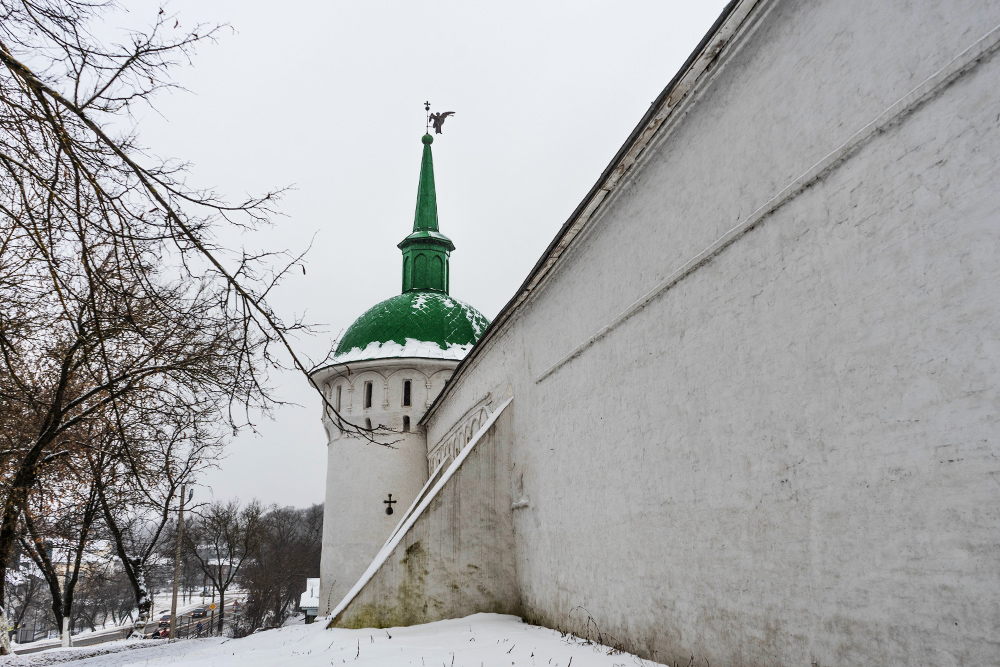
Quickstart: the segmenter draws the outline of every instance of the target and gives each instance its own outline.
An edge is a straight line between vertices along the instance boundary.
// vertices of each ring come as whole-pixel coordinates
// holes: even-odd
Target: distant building
[[[320,586],[320,578],[308,578],[306,581],[306,590],[301,594],[300,598],[299,607],[305,615],[305,623],[308,624],[313,622],[317,616],[319,604]]]

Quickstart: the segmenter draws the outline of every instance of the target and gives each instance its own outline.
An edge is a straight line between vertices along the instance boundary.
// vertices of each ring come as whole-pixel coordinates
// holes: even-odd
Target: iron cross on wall
[[[388,495],[388,500],[383,501],[387,506],[385,512],[388,515],[393,515],[394,511],[391,505],[399,501],[392,500],[392,495],[390,492]]]

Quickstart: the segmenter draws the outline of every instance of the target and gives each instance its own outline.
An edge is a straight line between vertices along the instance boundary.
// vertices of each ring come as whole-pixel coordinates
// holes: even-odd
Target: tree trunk
[[[225,588],[220,588],[220,592],[219,601],[220,599],[219,609],[218,630],[221,637],[223,630],[225,607]]]
[[[26,475],[22,466],[4,500],[2,520],[0,524],[0,600],[6,599],[6,573],[17,538],[18,519],[20,515],[20,508],[27,495],[27,489],[30,484],[25,484],[26,478],[30,476],[32,483],[34,475]],[[11,655],[9,640],[0,640],[0,655]],[[5,634],[9,626],[5,608],[0,619],[0,628]]]
[[[0,655],[11,655],[12,653],[10,643],[9,626],[6,613],[6,608],[0,606],[0,634]]]
[[[144,634],[152,608],[152,600],[146,584],[146,561],[142,556],[131,557],[127,554],[124,536],[112,512],[106,497],[103,480],[95,473],[95,483],[98,497],[106,525],[110,530],[115,547],[124,571],[134,593],[138,612],[133,624],[132,638],[141,638]]]
[[[145,628],[150,617],[152,606],[152,599],[149,593],[145,576],[146,564],[141,558],[135,558],[130,561],[131,567],[126,569],[136,597],[136,602],[138,611],[133,624],[132,638],[144,636]]]
[[[56,440],[63,417],[63,402],[75,356],[83,341],[78,338],[63,358],[60,369],[60,375],[52,402],[48,410],[38,436],[16,469],[8,491],[3,499],[3,511],[0,523],[0,600],[6,599],[6,573],[17,539],[18,520],[22,509],[26,504],[29,490],[36,480],[43,451]],[[9,642],[0,642],[0,655],[10,655]],[[3,622],[6,627],[7,620],[4,612]]]

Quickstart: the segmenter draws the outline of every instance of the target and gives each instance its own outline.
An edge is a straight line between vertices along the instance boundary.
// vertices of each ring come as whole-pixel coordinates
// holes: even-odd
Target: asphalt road
[[[207,636],[210,626],[213,621],[213,612],[208,608],[211,602],[207,602],[204,606],[207,612],[206,616],[199,618],[195,618],[192,610],[178,614],[178,634],[183,638],[187,638],[189,634],[193,636],[196,631],[196,624],[200,621],[203,626],[202,634]],[[146,636],[148,637],[155,631],[159,629],[158,622],[160,615],[153,616],[153,621],[146,626]],[[230,600],[226,602],[225,608],[227,617],[235,610],[236,600]],[[219,609],[215,609],[214,622],[218,622]]]
[[[131,632],[131,628],[116,628],[116,629],[74,636],[72,642],[73,646],[90,646],[127,638]],[[192,617],[193,609],[178,614],[179,628],[182,633],[190,622],[190,630],[193,636],[198,621],[203,622],[203,635],[207,635],[211,618],[211,609],[206,617],[196,619]],[[19,647],[16,651],[16,655],[24,655],[61,647],[61,643],[48,640],[41,640]],[[158,627],[158,621],[161,614],[153,616],[153,621],[147,624],[145,633],[148,638]],[[235,608],[236,600],[226,602],[226,615],[229,616]],[[216,623],[218,620],[218,608],[215,617]],[[205,606],[207,610],[210,603],[206,602]]]

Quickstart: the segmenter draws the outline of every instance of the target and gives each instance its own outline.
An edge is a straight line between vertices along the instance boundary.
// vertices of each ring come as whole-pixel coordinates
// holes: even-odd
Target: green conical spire
[[[425,134],[422,138],[423,148],[413,231],[427,230],[438,231],[438,217],[431,145],[434,138],[429,134]]]
[[[431,148],[433,137],[426,133],[422,138],[423,148],[413,232],[398,245],[403,254],[402,292],[425,290],[449,293],[449,254],[455,247],[451,240],[439,232],[436,195]]]

